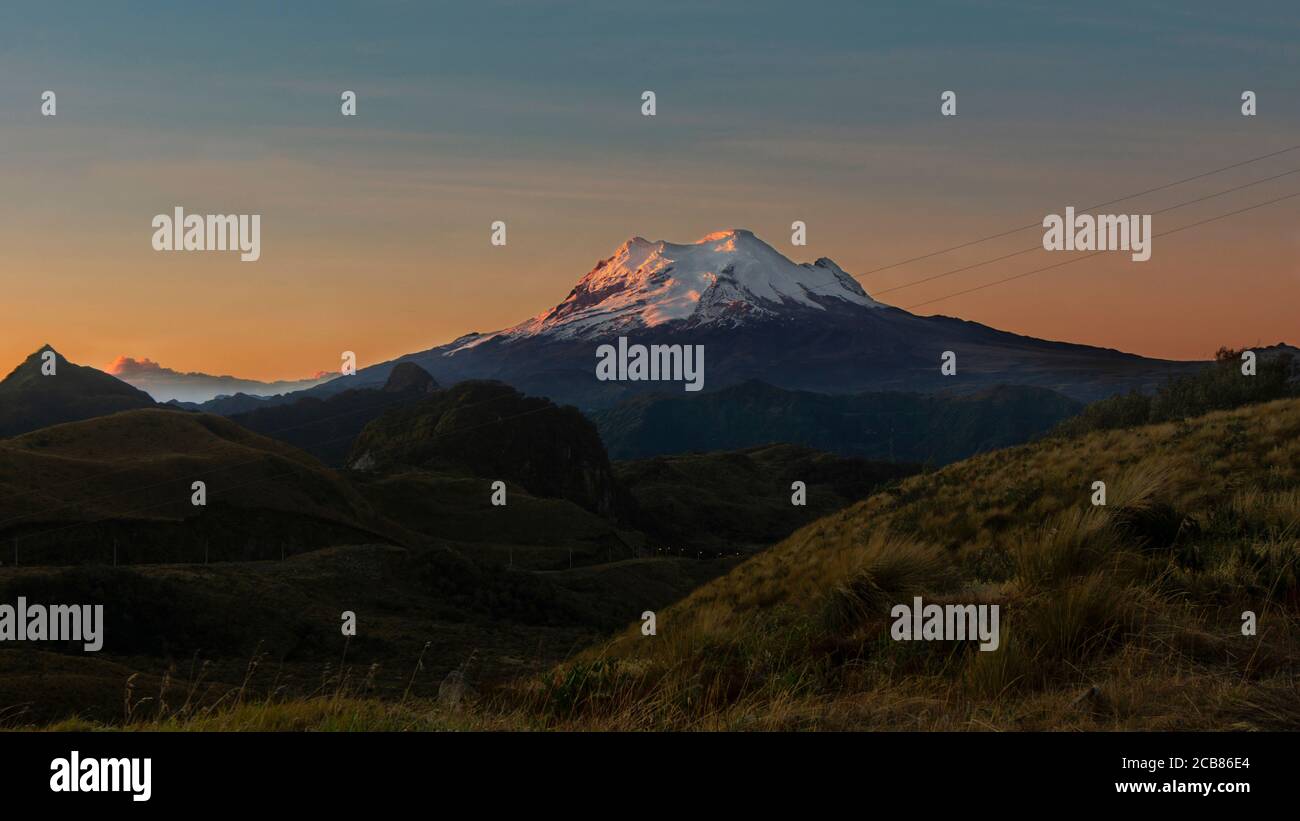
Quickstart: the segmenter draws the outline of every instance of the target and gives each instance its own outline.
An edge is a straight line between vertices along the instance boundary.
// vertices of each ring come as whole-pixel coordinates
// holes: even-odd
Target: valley
[[[354,391],[224,418],[160,405],[56,425],[0,441],[0,597],[93,603],[104,608],[103,647],[91,653],[62,642],[0,644],[0,701],[9,727],[69,718],[110,723],[167,714],[168,709],[212,710],[234,698],[309,697],[327,687],[357,687],[378,698],[432,698],[454,671],[481,688],[547,669],[646,611],[666,606],[802,524],[917,470],[786,446],[647,463],[610,462],[593,425],[579,413],[491,382],[464,382],[444,389],[414,364],[395,370],[384,389]],[[807,482],[807,507],[791,506],[789,487],[796,478]],[[353,612],[359,625],[355,637],[339,631],[341,613]],[[489,486],[504,481],[507,504],[493,505]],[[193,504],[194,481],[205,482],[205,505]]]

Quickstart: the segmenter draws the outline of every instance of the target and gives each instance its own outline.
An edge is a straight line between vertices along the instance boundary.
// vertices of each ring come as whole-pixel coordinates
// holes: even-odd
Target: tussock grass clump
[[[1118,552],[1122,543],[1112,518],[1102,507],[1068,510],[1033,533],[1022,536],[1012,547],[1016,579],[1029,588],[1053,587],[1071,578],[1089,573]]]
[[[892,605],[923,592],[934,593],[950,589],[957,580],[950,556],[938,547],[922,543],[881,530],[872,534],[863,550],[851,558],[852,566],[825,598],[822,610],[823,623],[829,631],[845,631],[868,621],[886,616]]]
[[[1060,663],[1078,665],[1115,646],[1138,623],[1141,611],[1137,603],[1145,593],[1139,588],[1117,584],[1109,574],[1098,573],[1045,593],[1024,607],[1017,621],[1017,627],[1023,630],[1036,651],[1038,665],[1046,675],[1051,672],[1050,667]]]
[[[975,697],[993,700],[1002,700],[1039,684],[1041,679],[1035,654],[1019,636],[1004,623],[999,652],[973,654],[963,670],[961,682],[962,688]]]

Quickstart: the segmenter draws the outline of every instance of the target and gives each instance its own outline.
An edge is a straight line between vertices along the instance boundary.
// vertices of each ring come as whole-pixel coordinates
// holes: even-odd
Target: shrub
[[[1110,397],[1087,406],[1080,414],[1059,424],[1052,434],[1060,436],[1077,436],[1093,431],[1130,428],[1155,423],[1183,420],[1217,410],[1223,410],[1300,395],[1300,386],[1296,382],[1296,367],[1291,355],[1285,353],[1262,357],[1258,360],[1256,376],[1246,377],[1240,371],[1242,351],[1220,347],[1214,362],[1195,374],[1172,378],[1151,397],[1135,392]]]

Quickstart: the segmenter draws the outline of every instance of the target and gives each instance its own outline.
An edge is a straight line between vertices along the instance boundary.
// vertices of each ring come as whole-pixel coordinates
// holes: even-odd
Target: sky
[[[799,263],[830,256],[879,300],[924,314],[959,316],[1015,332],[1177,359],[1207,358],[1219,347],[1300,342],[1300,196],[1162,237],[1158,234],[1300,191],[1300,149],[1108,206],[1105,213],[1156,213],[1150,262],[1112,253],[974,291],[968,290],[1064,259],[1040,250],[912,284],[1042,243],[1038,227],[881,271],[897,262],[1041,221],[1069,205],[1083,208],[1300,145],[1300,17],[1292,2],[984,3],[766,2],[478,2],[466,3],[5,3],[0,17],[0,372],[48,342],[73,361],[104,368],[124,354],[180,370],[273,380],[338,370],[342,351],[355,351],[361,366],[520,322],[560,302],[579,278],[631,236],[688,243],[718,229],[747,228]],[[235,254],[154,252],[151,219],[180,205],[190,213],[261,214],[261,260],[249,264]],[[956,91],[958,116],[940,116],[940,93]],[[357,117],[340,115],[341,91],[357,92]],[[1257,92],[1258,116],[1241,117],[1241,92]],[[41,92],[57,92],[57,117],[41,117]],[[790,246],[792,221],[807,223],[807,247]],[[507,246],[489,243],[492,221],[507,222]],[[656,92],[657,116],[641,116],[642,91]]]

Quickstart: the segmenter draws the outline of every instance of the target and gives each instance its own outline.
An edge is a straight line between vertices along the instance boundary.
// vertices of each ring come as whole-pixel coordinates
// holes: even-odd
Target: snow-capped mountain
[[[803,311],[826,311],[829,304],[839,303],[869,308],[885,307],[868,296],[856,280],[827,258],[798,265],[745,229],[714,232],[691,244],[679,244],[633,237],[584,276],[561,303],[523,323],[497,334],[477,337],[465,345],[477,345],[495,336],[511,339],[544,336],[562,339],[595,338],[631,333],[675,322],[691,327],[706,325],[726,326]]]
[[[312,396],[383,383],[396,362],[415,361],[445,385],[466,379],[498,379],[528,393],[589,409],[609,407],[635,395],[672,390],[662,381],[601,381],[594,370],[598,347],[625,336],[629,343],[704,346],[705,391],[757,379],[783,389],[835,393],[887,390],[971,392],[999,384],[1045,387],[1086,402],[1121,391],[1151,389],[1172,375],[1200,368],[1200,363],[1154,360],[1109,349],[1036,339],[945,316],[921,317],[872,299],[853,277],[827,258],[796,264],[747,230],[733,228],[685,244],[632,238],[594,266],[557,305],[515,326],[489,334],[470,333],[442,346],[369,367],[306,391]],[[944,376],[939,363],[947,351],[957,354],[957,374]]]

